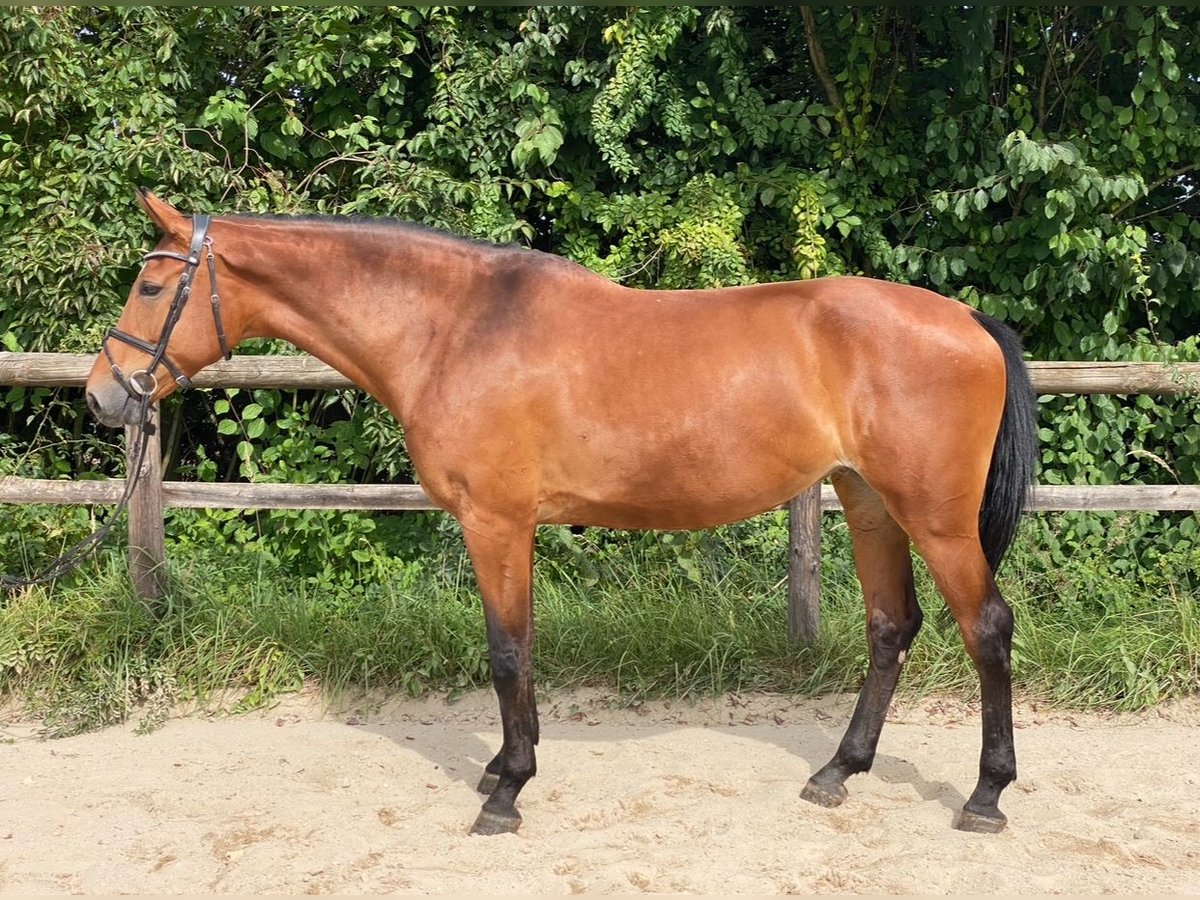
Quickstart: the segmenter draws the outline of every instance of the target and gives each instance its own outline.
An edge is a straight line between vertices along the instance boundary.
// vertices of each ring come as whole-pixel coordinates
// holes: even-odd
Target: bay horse
[[[413,465],[427,494],[460,523],[481,593],[504,742],[483,773],[479,788],[487,797],[471,831],[484,834],[516,831],[522,821],[514,801],[534,772],[539,730],[531,668],[533,543],[537,524],[556,523],[627,529],[705,529],[776,508],[828,475],[844,507],[867,612],[870,667],[846,732],[832,760],[810,778],[800,796],[828,808],[844,802],[848,776],[869,770],[902,664],[923,619],[914,588],[910,542],[922,556],[959,629],[982,685],[982,746],[978,783],[954,825],[966,831],[997,832],[1007,823],[997,799],[1015,777],[1010,664],[1013,617],[992,576],[1014,536],[1031,479],[1036,449],[1035,398],[1017,337],[1007,327],[957,301],[918,288],[858,276],[702,290],[643,290],[624,287],[554,254],[483,243],[392,220],[184,215],[146,190],[138,202],[163,235],[145,262],[87,380],[87,403],[98,420],[112,426],[133,422],[145,396],[159,401],[246,338],[280,337],[327,363],[381,401],[401,423]],[[207,299],[188,303],[193,288]]]

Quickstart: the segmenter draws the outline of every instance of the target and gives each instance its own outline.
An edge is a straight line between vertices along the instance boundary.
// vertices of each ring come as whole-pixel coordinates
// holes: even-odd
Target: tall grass
[[[240,709],[261,705],[312,680],[334,690],[458,691],[488,683],[487,646],[473,576],[461,549],[453,543],[414,561],[374,558],[352,582],[291,575],[249,548],[216,555],[174,552],[168,596],[149,610],[132,593],[119,552],[103,557],[67,583],[12,594],[0,610],[0,693],[42,718],[50,735],[85,730],[133,716],[151,729],[179,702]],[[843,525],[827,520],[821,640],[808,648],[787,643],[784,550],[777,529],[733,528],[696,540],[686,550],[652,535],[571,538],[564,530],[543,541],[535,578],[537,679],[541,688],[605,685],[626,698],[703,695],[736,689],[818,694],[857,689],[867,665],[864,614]],[[1107,571],[1096,559],[1052,559],[1040,535],[1027,527],[1002,574],[1001,587],[1017,615],[1013,673],[1018,692],[1062,705],[1141,708],[1200,688],[1200,634],[1194,556],[1163,554],[1152,572]],[[918,562],[918,587],[928,622],[908,658],[900,691],[909,696],[939,693],[973,696],[979,686],[955,626],[936,613],[942,604]]]

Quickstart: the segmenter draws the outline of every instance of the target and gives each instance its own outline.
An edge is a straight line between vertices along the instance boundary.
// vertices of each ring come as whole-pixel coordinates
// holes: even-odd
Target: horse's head
[[[186,216],[144,189],[138,195],[139,204],[164,234],[157,247],[145,256],[143,268],[133,285],[117,325],[108,332],[86,384],[87,406],[100,422],[112,426],[135,423],[145,402],[155,401],[191,384],[189,378],[207,365],[230,354],[218,288],[218,261],[214,255],[209,216]]]

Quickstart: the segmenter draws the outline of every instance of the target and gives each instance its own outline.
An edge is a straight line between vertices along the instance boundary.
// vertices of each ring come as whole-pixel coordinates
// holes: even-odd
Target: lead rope
[[[29,578],[22,578],[6,574],[0,574],[0,586],[10,591],[25,587],[52,582],[78,568],[83,562],[106,538],[126,510],[141,476],[147,448],[149,435],[153,433],[153,426],[149,420],[150,393],[143,393],[139,402],[137,433],[133,456],[135,461],[132,471],[127,473],[124,489],[110,518],[98,529],[51,562],[35,575]]]

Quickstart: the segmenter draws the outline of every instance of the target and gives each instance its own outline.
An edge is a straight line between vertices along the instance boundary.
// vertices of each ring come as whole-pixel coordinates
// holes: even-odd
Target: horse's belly
[[[651,507],[635,503],[624,503],[610,499],[594,499],[558,496],[549,500],[539,508],[538,520],[540,524],[560,524],[585,525],[621,529],[699,530],[739,521],[781,506],[790,496],[781,499],[757,497],[753,501],[724,504],[710,502],[680,503]],[[799,493],[806,485],[792,491],[791,496]]]
[[[692,452],[644,452],[607,460],[585,453],[547,479],[539,504],[538,520],[544,523],[576,524],[635,529],[700,529],[738,521],[780,506],[817,481],[838,465],[834,455],[815,440],[799,451],[795,445],[726,448],[704,446]]]

